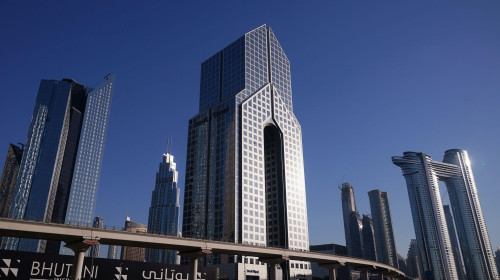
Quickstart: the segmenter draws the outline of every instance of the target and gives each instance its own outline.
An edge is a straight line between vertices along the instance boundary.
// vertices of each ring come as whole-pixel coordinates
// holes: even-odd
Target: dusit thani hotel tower
[[[477,280],[482,279],[495,280],[499,279],[492,249],[467,151],[459,149],[446,150],[443,162],[434,161],[426,153],[407,152],[401,157],[396,156],[392,158],[393,163],[401,168],[407,184],[416,237],[419,250],[421,263],[426,274],[433,274],[435,279],[444,279],[453,280],[458,278],[456,263],[454,257],[450,234],[447,224],[438,181],[445,181],[452,209],[455,225],[460,243],[467,279]]]
[[[199,113],[189,121],[183,220],[183,236],[263,246],[276,246],[299,250],[308,250],[309,244],[302,144],[301,127],[293,112],[290,67],[288,59],[271,29],[264,25],[249,32],[202,63],[201,74]],[[208,255],[207,264],[221,264],[221,275],[227,275],[231,279],[250,277],[267,278],[267,266],[254,257]],[[309,262],[288,261],[281,264],[283,275],[299,278],[310,277],[311,272]]]

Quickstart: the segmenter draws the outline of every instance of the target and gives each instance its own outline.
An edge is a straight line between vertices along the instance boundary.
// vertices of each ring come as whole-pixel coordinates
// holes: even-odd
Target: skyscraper
[[[406,263],[407,263],[407,275],[416,278],[423,279],[423,276],[422,265],[420,261],[420,257],[419,248],[417,244],[417,240],[416,239],[412,239],[410,243],[409,249],[407,255]]]
[[[93,258],[99,258],[100,246],[98,243],[97,245],[93,245],[90,249],[89,256],[91,256]],[[102,229],[103,227],[103,218],[99,216],[96,216],[93,222],[93,227]]]
[[[309,250],[309,244],[302,144],[301,127],[293,112],[290,64],[282,48],[272,30],[264,25],[247,33],[202,63],[201,74],[199,113],[189,121],[183,224],[183,236],[265,246],[281,246],[298,250]],[[289,261],[282,265],[285,273],[310,275],[309,262]],[[208,259],[209,264],[229,262],[258,263],[255,258],[246,257],[229,260],[215,255]]]
[[[179,197],[180,191],[177,186],[178,176],[176,169],[176,164],[172,155],[166,152],[163,156],[162,161],[159,166],[159,170],[156,175],[156,183],[155,188],[152,193],[151,205],[149,209],[148,228],[148,233],[176,236],[180,235],[179,226],[180,210]],[[172,250],[151,249],[149,247],[146,251],[146,260],[149,262],[175,264],[177,259],[177,252]]]
[[[17,177],[22,158],[23,150],[15,145],[11,144],[10,143],[6,158],[2,175],[0,181],[0,217],[7,217],[10,206],[12,199],[12,195],[14,190]]]
[[[458,280],[466,279],[463,262],[462,261],[462,257],[459,246],[457,238],[454,224],[453,219],[449,205],[443,205],[444,212],[448,230],[449,230],[449,234],[456,266],[457,268]]]
[[[355,200],[353,187],[348,183],[343,183],[341,189],[341,195],[343,215],[346,244],[347,250],[349,255],[354,257],[363,258],[363,252],[362,229],[362,222],[358,213],[357,213]]]
[[[438,183],[439,179],[445,182],[449,195],[464,261],[467,277],[471,279],[498,279],[498,273],[494,261],[493,252],[486,227],[467,151],[458,149],[446,150],[443,162],[433,161],[430,156],[424,153],[405,152],[403,157],[392,157],[393,163],[401,167],[407,184],[415,231],[424,270],[433,272],[435,278],[448,279],[457,279],[458,277],[449,232],[446,221]]]
[[[406,274],[408,274],[408,269],[406,259],[402,256],[398,254],[397,253],[398,264],[398,268]]]
[[[428,179],[426,175],[431,159],[427,154],[406,152],[403,157],[392,157],[393,163],[401,167],[406,180],[412,213],[416,237],[424,272],[428,274],[431,272],[436,279],[445,279],[449,280],[456,279],[457,275],[455,263],[444,215],[444,211],[442,205],[440,192],[437,180]]]
[[[35,220],[39,221],[90,225],[93,219],[98,184],[101,167],[111,99],[115,78],[108,75],[103,83],[95,89],[87,88],[71,79],[55,80],[42,80],[40,86],[29,130],[25,148],[8,216],[9,218]],[[47,244],[47,250],[57,252],[61,242],[48,242],[28,239],[4,238],[2,245],[4,249],[45,252]]]
[[[496,262],[497,266],[497,270],[500,271],[500,247],[498,247],[495,253]]]
[[[108,247],[108,251],[107,258],[110,259],[118,259],[118,245],[109,245]]]
[[[145,261],[145,257],[146,249],[141,247],[122,246],[121,253],[121,260],[140,261]],[[124,231],[130,232],[134,232],[147,233],[147,226],[133,221],[127,215],[125,223]],[[108,254],[109,256],[109,251]]]
[[[379,262],[385,263],[397,268],[398,267],[398,263],[395,240],[394,234],[391,214],[387,192],[383,192],[379,190],[373,190],[368,193],[373,224],[375,234],[377,257]]]
[[[374,229],[372,219],[368,216],[363,214],[362,219],[362,224],[363,246],[363,258],[372,260],[377,261],[376,240],[375,241]]]

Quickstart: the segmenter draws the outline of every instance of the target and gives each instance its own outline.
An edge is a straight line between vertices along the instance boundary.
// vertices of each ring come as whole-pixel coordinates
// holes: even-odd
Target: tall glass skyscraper
[[[495,253],[495,257],[497,266],[497,270],[500,271],[500,247],[498,247]]]
[[[464,267],[462,260],[462,256],[460,251],[459,244],[457,238],[454,224],[453,219],[449,205],[443,205],[447,226],[453,251],[455,261],[457,269],[457,273],[458,277],[457,280],[463,280],[467,279],[465,274]]]
[[[176,170],[176,164],[172,155],[166,152],[163,156],[162,161],[159,166],[159,170],[156,175],[156,186],[152,193],[151,205],[149,209],[148,228],[148,233],[175,236],[180,234],[179,228],[180,210],[179,198],[180,190],[177,186],[178,178],[178,173]],[[177,252],[172,250],[151,249],[147,247],[146,252],[146,260],[149,262],[176,264],[177,260]]]
[[[280,246],[298,250],[309,250],[309,244],[301,127],[293,112],[290,67],[290,63],[272,30],[264,25],[249,32],[201,64],[201,76],[199,113],[189,121],[183,224],[183,236],[265,246]],[[310,275],[309,262],[290,261],[283,266],[285,273],[304,274]],[[245,264],[258,264],[257,260],[251,257],[227,258],[211,256],[208,263],[241,262]]]
[[[108,247],[108,251],[107,258],[110,259],[118,259],[118,249],[119,249],[118,245],[109,245]]]
[[[101,167],[111,99],[115,78],[107,76],[106,80],[96,89],[88,88],[70,79],[56,80],[42,80],[40,86],[29,130],[25,148],[8,216],[10,218],[52,222],[90,225],[93,219],[98,184]],[[4,238],[1,248],[37,252],[58,251],[60,242],[49,242],[28,239]]]
[[[408,274],[408,268],[406,259],[398,253],[397,254],[398,264],[398,268],[406,274]]]
[[[436,279],[458,279],[455,261],[438,183],[439,179],[445,182],[449,195],[464,261],[467,277],[471,279],[498,279],[498,272],[495,266],[493,253],[479,199],[472,170],[467,151],[459,149],[446,150],[443,162],[433,161],[430,156],[424,153],[405,152],[403,157],[392,157],[393,163],[401,167],[407,184],[416,235],[422,262],[425,271],[432,271]]]
[[[422,266],[420,259],[420,255],[419,250],[416,239],[411,239],[408,252],[407,255],[407,268],[408,270],[407,275],[416,278],[423,279],[423,275]]]
[[[362,229],[363,227],[361,218],[356,209],[355,197],[353,187],[348,183],[343,183],[341,189],[341,195],[343,215],[344,227],[345,232],[346,244],[348,255],[359,258],[363,258],[363,240]]]
[[[363,249],[363,258],[366,259],[377,261],[377,257],[376,242],[375,238],[373,222],[371,218],[367,215],[363,215],[362,217],[362,221]]]
[[[373,190],[368,193],[375,235],[377,256],[379,262],[385,263],[397,268],[398,266],[398,261],[393,227],[391,214],[387,192],[383,192],[379,190]]]
[[[16,181],[20,166],[22,158],[23,153],[23,149],[10,143],[9,147],[0,181],[0,217],[7,217],[10,206],[12,199],[12,195],[15,188]]]

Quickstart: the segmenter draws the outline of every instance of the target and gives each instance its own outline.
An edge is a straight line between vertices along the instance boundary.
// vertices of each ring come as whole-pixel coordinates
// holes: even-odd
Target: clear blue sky
[[[117,74],[97,205],[96,214],[104,217],[104,224],[122,226],[127,213],[135,221],[147,223],[148,209],[158,166],[168,138],[173,137],[173,150],[180,176],[180,186],[183,192],[188,119],[197,113],[201,62],[248,31],[266,23],[272,27],[291,62],[294,110],[302,126],[310,237],[311,244],[334,242],[345,245],[338,185],[345,180],[353,184],[360,213],[369,213],[368,191],[376,187],[389,192],[398,250],[405,257],[409,242],[414,235],[406,187],[400,169],[391,163],[391,157],[409,150],[426,152],[439,161],[447,148],[463,148],[469,151],[493,247],[500,246],[499,198],[500,150],[500,112],[500,2],[496,1],[231,1],[84,1],[80,2],[34,1],[0,1],[0,159],[2,167],[9,143],[25,142],[40,79],[72,78],[86,85],[97,86],[108,72]]]

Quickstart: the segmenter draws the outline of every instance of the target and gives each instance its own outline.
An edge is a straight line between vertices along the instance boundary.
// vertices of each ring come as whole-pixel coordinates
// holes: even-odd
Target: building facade
[[[500,271],[500,247],[498,247],[495,253],[496,262],[497,266],[497,270]]]
[[[155,188],[152,193],[151,205],[149,209],[148,228],[148,233],[175,236],[179,236],[180,232],[179,228],[180,210],[179,198],[180,190],[177,186],[178,178],[178,173],[176,170],[176,164],[172,155],[166,152],[163,156],[162,161],[159,166],[159,170],[156,175],[156,183]],[[151,262],[173,264],[177,264],[177,251],[171,250],[164,250],[147,248],[146,251],[146,261]]]
[[[363,258],[375,261],[377,261],[377,252],[375,236],[374,232],[374,228],[372,219],[368,216],[363,214],[362,219],[362,224],[363,246]]]
[[[409,276],[416,278],[423,279],[423,270],[422,265],[420,261],[420,257],[419,248],[417,244],[417,240],[416,239],[412,239],[410,243],[407,255],[406,263],[407,265],[407,270],[406,274]]]
[[[115,245],[109,245],[108,248],[107,258],[110,259],[118,259],[118,250],[119,246]]]
[[[363,244],[362,225],[362,221],[356,209],[356,206],[354,193],[353,186],[348,183],[343,183],[341,189],[341,195],[343,216],[346,244],[348,255],[354,257],[363,258]]]
[[[377,256],[378,261],[392,266],[398,268],[398,263],[396,246],[391,213],[387,192],[383,192],[379,190],[373,190],[368,193],[370,204],[371,213],[375,235]]]
[[[100,249],[100,245],[98,244],[96,245],[92,245],[92,246],[89,251],[89,256],[94,257],[92,258],[97,258],[99,257]],[[103,218],[99,216],[96,216],[94,219],[93,223],[93,227],[96,228],[102,229],[104,225],[103,224]]]
[[[23,151],[24,150],[15,145],[11,144],[10,143],[5,162],[4,167],[0,181],[0,217],[4,218],[8,216],[9,209],[11,204],[13,191],[14,191],[17,177],[22,157]]]
[[[398,264],[398,268],[406,274],[408,274],[408,270],[407,263],[406,259],[402,256],[398,254],[397,253]]]
[[[69,79],[58,80],[42,80],[40,86],[17,179],[8,216],[9,218],[61,223],[80,224],[90,225],[93,217],[97,190],[102,162],[105,139],[115,78],[107,76],[106,80],[94,90]],[[2,245],[3,249],[39,252],[59,252],[61,242],[49,242],[37,240],[12,238],[4,238]],[[70,253],[70,249],[62,248],[61,252]]]
[[[146,249],[141,247],[122,246],[121,251],[121,260],[135,261],[139,261],[143,262],[145,259]],[[145,233],[147,232],[147,226],[133,221],[131,221],[130,217],[126,217],[124,231],[130,232]],[[109,250],[108,253],[109,256]]]
[[[309,250],[309,244],[301,127],[293,112],[290,67],[290,63],[272,30],[264,25],[249,32],[201,64],[201,76],[199,113],[189,120],[183,223],[182,236],[264,246],[280,246],[298,250]],[[208,264],[232,263],[254,264],[256,270],[261,271],[263,266],[257,259],[250,257],[219,256],[214,254],[206,260]],[[290,275],[311,275],[309,262],[288,261],[282,265],[283,272]]]
[[[458,280],[467,279],[466,276],[462,259],[462,256],[460,250],[453,220],[453,217],[451,213],[450,206],[448,205],[443,205],[443,209],[445,214],[446,221],[452,247],[454,257],[457,269],[458,279],[457,277]]]
[[[432,273],[435,278],[446,279],[457,279],[458,275],[451,242],[438,183],[440,179],[445,182],[448,191],[464,261],[467,277],[471,279],[498,279],[498,272],[495,265],[493,252],[481,207],[470,162],[467,151],[459,149],[446,150],[443,162],[433,161],[430,156],[424,153],[405,152],[403,157],[392,157],[393,163],[401,168],[407,184],[417,241],[421,255],[422,264],[426,273]]]

